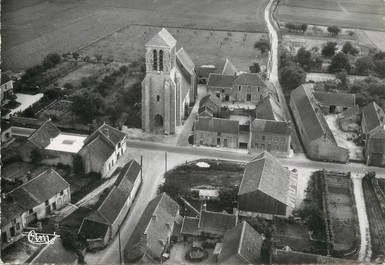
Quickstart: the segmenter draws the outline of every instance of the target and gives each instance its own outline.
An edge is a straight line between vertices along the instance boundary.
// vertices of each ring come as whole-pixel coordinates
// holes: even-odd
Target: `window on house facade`
[[[157,96],[157,102],[161,101],[160,100],[160,96],[158,94]]]
[[[219,133],[218,131],[217,136],[220,137],[221,135],[220,131]]]
[[[241,86],[239,84],[238,88],[240,92],[241,90]]]
[[[261,149],[265,149],[265,144],[261,144]]]
[[[281,142],[284,143],[285,141],[285,137],[281,137]]]
[[[262,136],[262,140],[265,141],[265,136]]]
[[[158,70],[158,59],[157,50],[153,50],[153,70],[156,70],[154,71]]]
[[[251,101],[251,94],[247,94],[246,97],[246,101]]]
[[[219,98],[220,98],[220,93],[216,93],[216,97]]]
[[[45,202],[45,206],[48,206],[49,205],[49,201],[47,199]]]
[[[278,137],[276,135],[274,138],[275,143],[276,142],[278,141]]]
[[[222,93],[226,92],[225,91],[225,89],[222,89]]]
[[[260,92],[260,87],[259,88],[258,86],[257,91]]]
[[[255,148],[258,148],[259,147],[258,143],[255,143]]]
[[[20,223],[16,223],[16,230],[20,230],[21,226],[20,228]]]
[[[162,71],[163,71],[163,50],[160,50],[159,53],[159,70]]]

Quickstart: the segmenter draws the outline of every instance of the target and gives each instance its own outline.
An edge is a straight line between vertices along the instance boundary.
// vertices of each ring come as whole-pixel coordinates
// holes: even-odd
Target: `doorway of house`
[[[155,124],[154,128],[156,133],[162,133],[163,131],[164,122],[163,118],[160,114],[156,114],[158,115],[155,115],[155,119],[154,120]]]

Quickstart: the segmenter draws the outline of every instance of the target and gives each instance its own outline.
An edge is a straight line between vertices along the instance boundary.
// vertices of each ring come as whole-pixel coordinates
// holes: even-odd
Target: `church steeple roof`
[[[176,45],[176,41],[172,35],[164,28],[159,32],[145,45],[148,46],[152,46],[161,47],[172,48]]]

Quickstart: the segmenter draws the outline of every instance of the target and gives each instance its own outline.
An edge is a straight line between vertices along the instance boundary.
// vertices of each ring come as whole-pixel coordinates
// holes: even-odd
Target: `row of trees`
[[[298,32],[306,33],[304,32],[306,32],[308,28],[308,24],[298,24],[291,22],[285,24],[285,28],[289,30],[289,32],[294,32],[292,31]]]
[[[323,57],[330,57],[334,56],[337,50],[338,50],[336,42],[327,42],[325,46],[323,47],[321,52]],[[349,54],[354,56],[358,54],[359,54],[359,50],[353,46],[351,42],[347,41],[343,46],[341,50],[344,54]]]

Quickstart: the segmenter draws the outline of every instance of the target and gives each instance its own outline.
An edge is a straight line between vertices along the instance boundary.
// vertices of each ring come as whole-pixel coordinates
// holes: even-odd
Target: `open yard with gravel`
[[[243,0],[241,5],[238,1],[226,0],[194,1],[160,0],[156,1],[148,0],[134,0],[130,1],[120,0],[103,1],[99,0],[68,1],[64,0],[49,1],[39,0],[25,1],[3,0],[2,5],[2,59],[4,68],[16,71],[25,69],[40,62],[46,54],[54,52],[62,53],[72,52],[88,45],[93,42],[110,34],[114,38],[114,32],[129,25],[138,24],[145,24],[149,26],[174,27],[232,31],[261,32],[268,32],[263,15],[264,9],[268,1],[264,0],[255,1],[251,0]],[[133,38],[125,40],[130,43]]]

